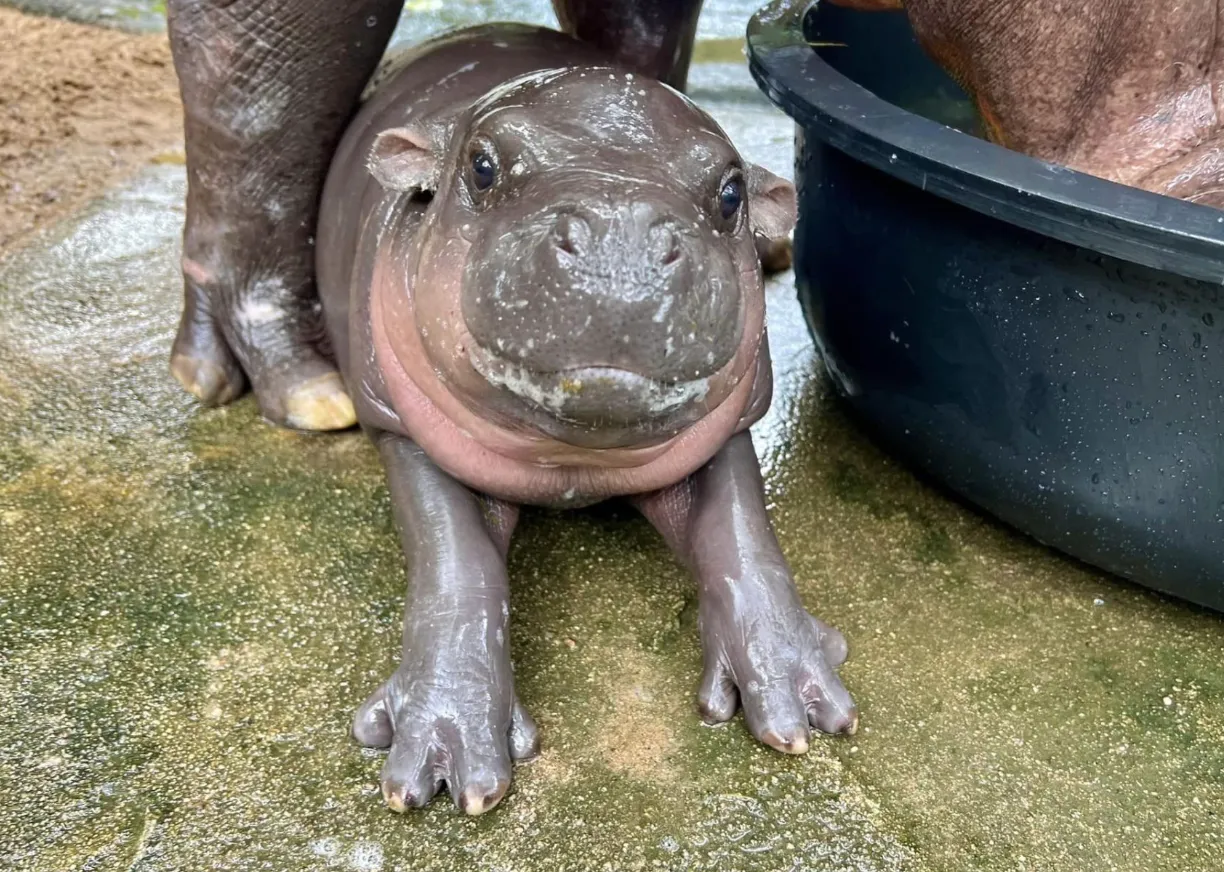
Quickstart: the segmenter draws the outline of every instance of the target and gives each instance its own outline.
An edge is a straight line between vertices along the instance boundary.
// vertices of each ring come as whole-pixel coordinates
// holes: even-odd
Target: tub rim
[[[772,0],[749,19],[746,43],[750,72],[766,96],[801,127],[816,132],[821,140],[851,157],[934,195],[1036,233],[1122,260],[1217,284],[1224,283],[1224,211],[1123,185],[1012,151],[903,109],[879,97],[830,66],[807,41],[803,32],[804,17],[821,0]]]

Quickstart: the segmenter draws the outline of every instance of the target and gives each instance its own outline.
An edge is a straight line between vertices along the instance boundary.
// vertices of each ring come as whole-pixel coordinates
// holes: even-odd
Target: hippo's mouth
[[[509,361],[474,342],[469,350],[469,360],[476,371],[493,386],[505,390],[560,422],[583,427],[661,425],[683,426],[689,417],[701,415],[700,407],[710,391],[709,377],[685,381],[661,381],[618,367],[601,365],[573,367],[557,371],[540,371]]]

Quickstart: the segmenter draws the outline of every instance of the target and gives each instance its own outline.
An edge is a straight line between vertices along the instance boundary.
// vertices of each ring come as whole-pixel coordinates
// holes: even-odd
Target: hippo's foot
[[[704,656],[704,671],[698,695],[700,712],[709,724],[728,721],[741,703],[749,730],[763,743],[786,753],[806,753],[810,727],[829,733],[854,734],[858,724],[857,709],[834,671],[847,657],[847,644],[842,634],[805,611],[765,508],[763,482],[749,433],[741,431],[709,463],[683,483],[636,500],[637,505],[662,534],[675,553],[690,567],[697,581],[699,618]]]
[[[427,804],[445,782],[456,805],[469,814],[479,814],[497,805],[510,785],[512,760],[527,760],[538,751],[537,728],[515,695],[509,645],[509,587],[504,560],[518,515],[517,507],[488,498],[482,499],[439,469],[417,445],[402,437],[381,433],[377,441],[388,475],[392,503],[409,571],[408,601],[405,616],[401,667],[360,708],[353,723],[354,738],[367,746],[391,748],[380,778],[386,803],[396,811]]]
[[[445,782],[455,805],[470,816],[480,814],[499,804],[511,782],[511,761],[529,760],[538,753],[537,727],[531,717],[515,697],[509,679],[509,662],[490,664],[444,648],[450,646],[423,641],[422,657],[411,657],[361,706],[354,720],[354,737],[365,746],[391,749],[381,773],[382,792],[388,807],[398,812],[427,805]]]
[[[185,307],[171,354],[171,371],[184,387],[206,405],[229,404],[243,392],[248,376],[265,417],[276,423],[304,430],[332,430],[352,427],[356,420],[353,405],[334,366],[320,351],[317,344],[322,334],[319,305],[309,273],[296,284],[311,293],[293,290],[282,279],[237,283],[239,287],[224,286],[210,270],[184,257]]]
[[[717,579],[703,586],[699,610],[705,666],[697,701],[704,720],[712,724],[726,722],[736,713],[738,695],[750,731],[762,742],[785,753],[803,754],[808,748],[809,726],[827,733],[853,734],[857,728],[857,713],[851,699],[833,670],[845,660],[848,648],[842,634],[806,612],[787,573],[767,570],[758,574]]]
[[[169,38],[183,102],[188,186],[184,241],[185,307],[171,356],[171,371],[187,390],[209,406],[232,402],[251,384],[264,416],[276,423],[309,430],[343,429],[356,423],[353,407],[324,345],[320,301],[315,287],[313,238],[324,175],[348,120],[395,27],[403,0],[233,2],[229,0],[170,0],[167,4]]]

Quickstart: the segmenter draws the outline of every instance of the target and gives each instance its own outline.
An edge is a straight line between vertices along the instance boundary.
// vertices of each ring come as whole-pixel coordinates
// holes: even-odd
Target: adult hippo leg
[[[445,781],[457,807],[476,815],[497,805],[510,785],[512,759],[528,759],[538,751],[536,726],[515,696],[509,650],[509,595],[505,557],[518,515],[516,506],[479,497],[436,467],[419,447],[403,437],[381,434],[378,438],[408,568],[409,582],[404,624],[402,658],[399,668],[362,706],[354,719],[354,735],[363,745],[391,748],[380,779],[385,800],[394,811],[427,804]]]
[[[183,264],[186,303],[172,352],[171,369],[183,386],[208,405],[225,404],[239,396],[249,378],[263,414],[272,421],[304,429],[339,429],[354,424],[352,405],[326,349],[314,276],[313,238],[322,180],[333,151],[396,25],[403,0],[236,0],[169,0],[168,19],[171,47],[184,107],[188,188]]]
[[[695,575],[698,589],[699,622],[704,656],[704,672],[699,691],[699,707],[708,723],[726,722],[736,712],[737,690],[749,729],[762,742],[787,753],[804,753],[808,747],[809,725],[828,733],[854,733],[858,722],[856,707],[833,670],[845,660],[847,648],[842,634],[805,611],[766,512],[762,477],[749,433],[736,435],[704,468],[679,485],[635,500],[641,510]]]
[[[606,0],[553,0],[560,25],[567,32],[610,53],[620,62],[684,91],[703,0],[621,0],[617,3]]]

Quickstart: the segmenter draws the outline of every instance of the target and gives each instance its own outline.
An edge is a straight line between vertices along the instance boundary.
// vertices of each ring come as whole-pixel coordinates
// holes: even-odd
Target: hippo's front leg
[[[698,701],[704,718],[711,723],[728,721],[736,711],[737,689],[749,729],[759,740],[785,753],[804,753],[808,747],[809,725],[828,733],[855,733],[858,721],[856,708],[833,669],[846,659],[847,647],[841,634],[805,611],[767,514],[761,474],[750,436],[746,431],[735,436],[706,466],[678,486],[637,499],[638,506],[663,535],[671,548],[693,570],[698,587],[699,622],[705,659]]]
[[[515,697],[508,636],[509,595],[505,556],[518,513],[517,506],[482,499],[437,468],[415,444],[404,438],[383,434],[378,439],[409,571],[401,663],[395,674],[368,699],[355,716],[354,735],[363,745],[391,748],[381,776],[384,799],[394,811],[427,804],[445,781],[456,805],[469,814],[483,813],[501,801],[511,781],[511,761],[531,758],[538,750],[536,725]]]

